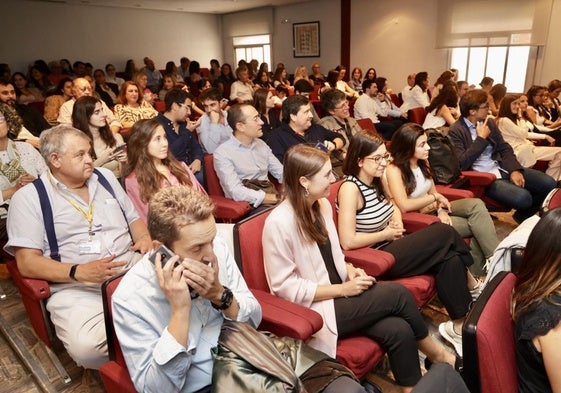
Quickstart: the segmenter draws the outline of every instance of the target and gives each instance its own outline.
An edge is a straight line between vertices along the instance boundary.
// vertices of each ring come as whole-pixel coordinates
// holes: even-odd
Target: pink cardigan
[[[125,178],[125,184],[126,192],[144,223],[147,223],[148,205],[141,200],[139,186],[135,171],[134,171]],[[198,190],[206,195],[207,194],[202,185],[197,180],[193,173],[184,162],[180,162],[187,172],[194,189]],[[170,179],[171,185],[176,185],[180,183],[175,176],[171,175]],[[167,184],[163,183],[162,187],[168,186]]]
[[[327,270],[319,249],[316,243],[305,242],[299,235],[296,223],[295,213],[289,201],[285,200],[271,212],[265,223],[262,239],[265,268],[268,284],[272,293],[280,297],[313,309],[321,315],[324,321],[323,328],[313,336],[309,343],[313,347],[335,357],[337,340],[338,336],[333,299],[313,302],[318,285],[329,285],[330,281]],[[321,212],[325,221],[331,245],[335,266],[343,282],[347,281],[347,274],[344,257],[339,244],[339,240],[333,220],[331,206],[326,199],[320,200]]]

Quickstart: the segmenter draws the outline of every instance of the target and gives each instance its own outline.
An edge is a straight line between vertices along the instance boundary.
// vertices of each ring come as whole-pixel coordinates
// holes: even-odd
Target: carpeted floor
[[[32,364],[33,374],[26,368],[6,340],[4,335],[0,335],[0,393],[26,393],[46,391],[51,392],[94,393],[105,392],[98,376],[95,372],[85,371],[72,361],[60,343],[57,344],[55,350],[72,379],[71,384],[65,385],[48,358],[43,346],[36,337],[29,323],[17,289],[9,279],[1,279],[0,284],[7,296],[5,300],[0,300],[0,324],[3,331],[17,344],[25,358]],[[447,320],[448,316],[437,299],[422,310],[431,334],[437,339],[441,340],[437,330],[438,324]],[[382,363],[367,376],[382,387],[385,393],[397,393],[401,391],[398,386],[394,383],[386,361]],[[500,241],[511,232],[516,226],[510,213],[493,213],[493,219]],[[36,377],[43,383],[43,391],[37,382]]]

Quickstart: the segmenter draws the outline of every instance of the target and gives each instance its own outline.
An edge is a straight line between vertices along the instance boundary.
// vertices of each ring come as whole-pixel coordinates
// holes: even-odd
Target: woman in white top
[[[470,246],[474,263],[470,270],[477,276],[484,275],[486,259],[490,258],[499,242],[495,230],[492,220],[483,202],[477,198],[465,198],[450,202],[442,195],[438,193],[431,175],[428,158],[430,148],[427,142],[427,137],[424,131],[418,124],[408,123],[398,129],[394,134],[389,149],[394,161],[385,169],[390,191],[395,203],[402,212],[418,211],[422,213],[436,214],[442,222],[453,226],[462,237],[473,237]],[[444,94],[443,89],[437,98]]]
[[[299,80],[303,79],[311,83],[310,78],[309,80],[308,72],[305,66],[303,65],[299,65],[298,67],[297,65],[294,75],[294,81],[292,82],[296,83]]]
[[[522,117],[522,111],[526,109],[527,103],[527,97],[523,95],[519,97],[515,95],[507,95],[501,103],[499,110],[499,116],[497,123],[503,137],[512,147],[515,153],[517,159],[523,167],[530,168],[539,160],[549,161],[549,165],[546,173],[558,181],[561,180],[561,148],[552,146],[556,143],[554,138],[546,134],[532,132],[533,124]],[[531,140],[546,140],[549,146],[535,146]]]
[[[457,92],[455,84],[448,83],[441,88],[439,94],[430,104],[426,109],[427,111],[427,115],[422,126],[424,129],[435,128],[452,125],[456,121],[459,116],[459,114],[456,107],[458,100]]]
[[[344,78],[346,74],[346,67],[342,65],[339,65],[336,69],[339,73],[337,82],[335,87],[343,92],[344,92],[348,99],[349,98],[356,98],[359,96],[358,92],[351,88],[344,80]]]
[[[107,124],[106,115],[102,109],[101,101],[92,96],[83,96],[78,99],[74,105],[72,115],[73,126],[88,135],[92,141],[94,166],[98,167],[100,166],[111,170],[118,179],[121,177],[121,166],[126,160],[126,150],[117,147],[124,145],[123,137],[118,133],[112,133]]]
[[[12,107],[4,103],[0,103],[0,206],[0,241],[7,241],[6,222],[7,206],[14,193],[22,187],[38,178],[47,168],[44,160],[36,149],[30,143],[11,140],[16,138],[22,127],[20,118]]]
[[[402,111],[407,111],[411,109],[420,107],[425,108],[430,105],[430,100],[427,91],[429,84],[428,72],[418,72],[415,77],[415,85],[411,89],[410,93],[401,108]]]
[[[543,107],[547,94],[547,89],[544,87],[535,85],[530,88],[526,94],[528,105],[525,111],[525,117],[531,121],[537,130],[537,131],[549,134],[551,136],[556,139],[556,146],[561,146],[561,132],[559,129],[561,126],[561,118],[559,118],[553,122],[549,120],[544,116]]]

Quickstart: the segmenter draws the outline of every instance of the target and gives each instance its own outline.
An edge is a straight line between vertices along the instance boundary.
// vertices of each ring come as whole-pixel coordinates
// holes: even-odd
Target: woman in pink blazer
[[[366,335],[379,342],[387,351],[394,376],[404,392],[409,392],[421,377],[417,349],[423,351],[431,361],[455,364],[456,358],[428,335],[428,331],[409,291],[399,284],[391,282],[380,283],[360,269],[345,263],[332,216],[332,209],[326,198],[329,194],[330,185],[334,180],[329,156],[321,150],[305,145],[295,145],[286,153],[284,162],[285,200],[268,216],[263,233],[263,251],[268,283],[273,293],[290,301],[309,307],[322,315],[324,324],[308,344],[335,357],[337,338],[359,333]]]

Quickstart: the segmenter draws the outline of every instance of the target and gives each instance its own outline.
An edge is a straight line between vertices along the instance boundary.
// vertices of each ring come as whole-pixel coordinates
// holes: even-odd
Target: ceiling
[[[141,9],[179,12],[210,13],[222,14],[268,6],[279,6],[297,3],[308,2],[313,0],[203,0],[106,0],[29,0],[39,2],[63,4],[73,5],[115,7]]]

